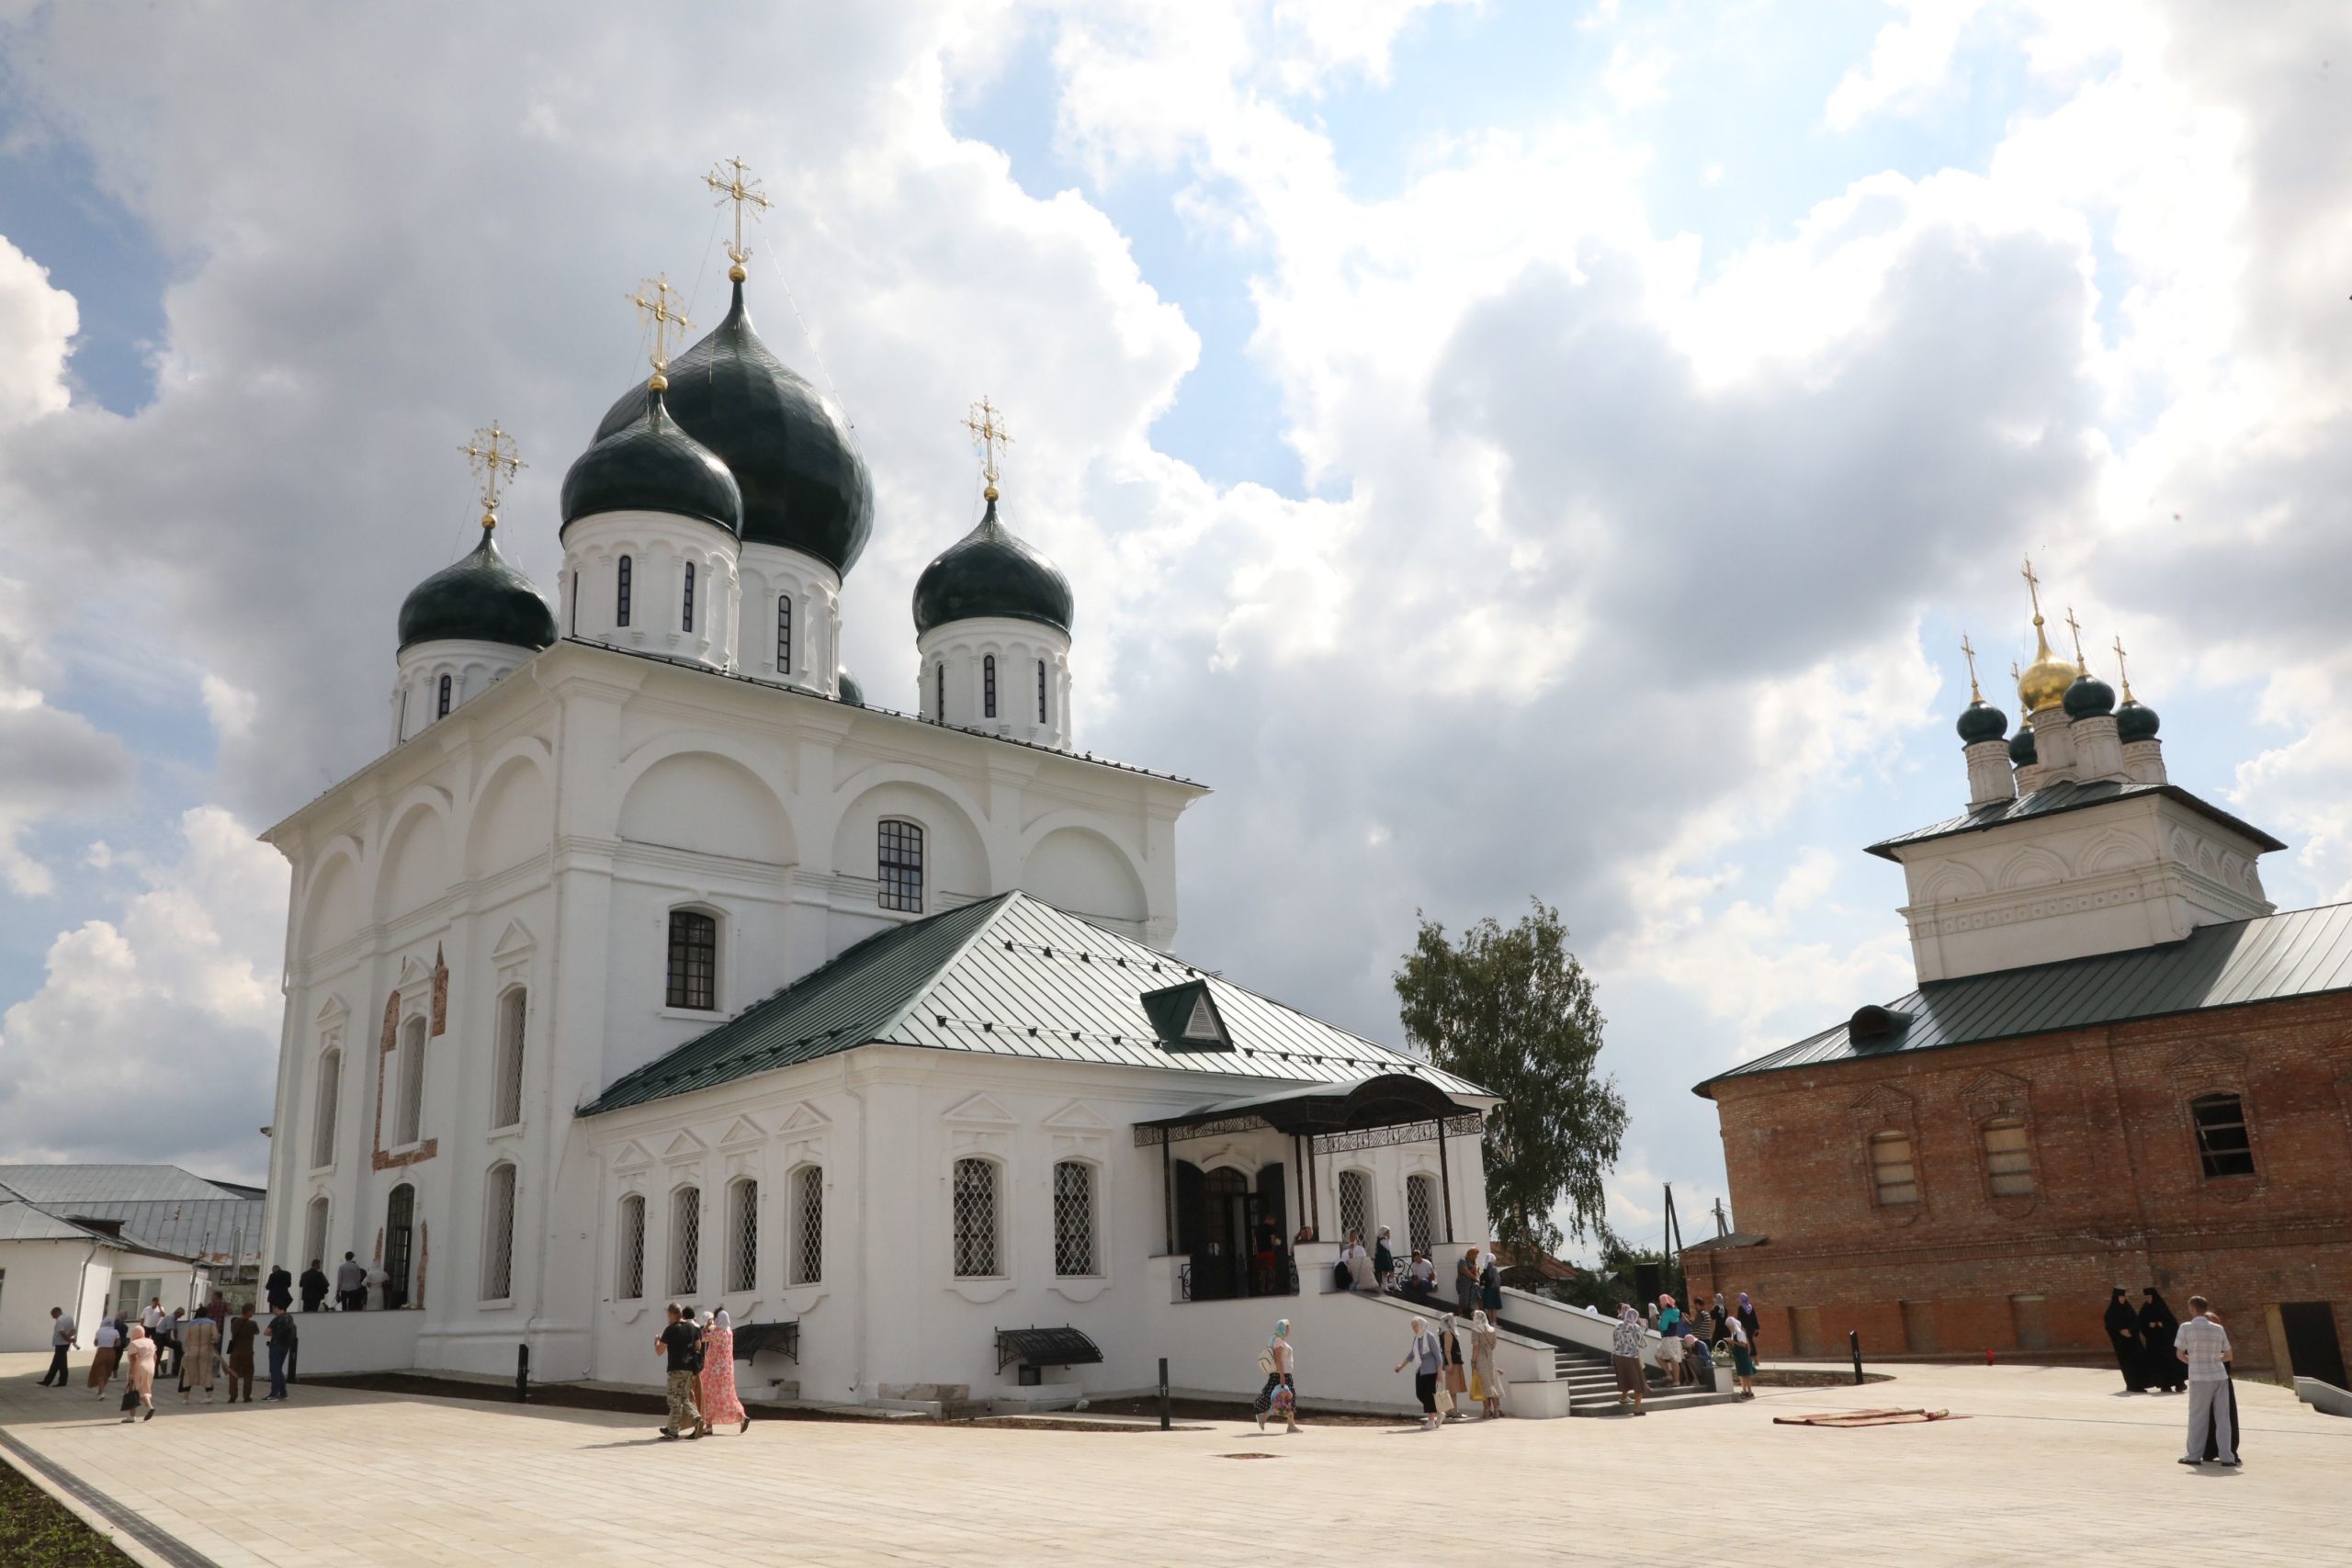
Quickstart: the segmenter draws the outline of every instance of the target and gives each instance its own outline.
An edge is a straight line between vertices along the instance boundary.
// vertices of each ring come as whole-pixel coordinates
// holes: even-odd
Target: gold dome
[[[2061,705],[2065,692],[2081,672],[2076,663],[2057,656],[2048,644],[2042,617],[2037,613],[2032,619],[2038,643],[2034,660],[2020,674],[2017,684],[2020,703],[2027,715]]]

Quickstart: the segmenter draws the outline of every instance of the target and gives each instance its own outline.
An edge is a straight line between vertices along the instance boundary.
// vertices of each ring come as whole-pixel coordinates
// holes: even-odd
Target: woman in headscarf
[[[1675,1337],[1679,1335],[1682,1314],[1672,1295],[1661,1293],[1657,1301],[1659,1311],[1656,1325],[1662,1336]]]
[[[2125,1287],[2113,1286],[2110,1301],[2103,1315],[2103,1322],[2128,1393],[2144,1393],[2147,1379],[2144,1348],[2139,1331],[2139,1321],[2129,1303]]]
[[[1479,1291],[1478,1248],[1468,1247],[1456,1266],[1455,1292],[1459,1314],[1465,1315],[1477,1308]]]
[[[1409,1364],[1414,1370],[1416,1395],[1422,1411],[1422,1430],[1435,1430],[1440,1422],[1436,1396],[1444,1359],[1440,1336],[1430,1329],[1423,1318],[1416,1314],[1410,1318],[1411,1339],[1408,1353],[1395,1370],[1402,1373]]]
[[[1295,1351],[1289,1340],[1290,1319],[1279,1319],[1258,1362],[1266,1380],[1251,1407],[1259,1428],[1262,1433],[1270,1412],[1283,1416],[1288,1432],[1296,1430],[1295,1372]]]
[[[218,1328],[210,1315],[199,1314],[186,1320],[181,1329],[182,1344],[179,1370],[179,1386],[184,1404],[188,1403],[191,1391],[201,1388],[206,1404],[212,1403],[220,1344]]]
[[[1483,1309],[1474,1312],[1471,1325],[1471,1381],[1474,1395],[1480,1400],[1482,1417],[1497,1417],[1502,1414],[1500,1384],[1494,1363],[1499,1335]]]
[[[1438,1331],[1444,1357],[1443,1382],[1450,1396],[1451,1408],[1444,1413],[1444,1419],[1467,1418],[1463,1407],[1468,1396],[1468,1382],[1459,1333],[1459,1320],[1452,1314],[1442,1317]]]
[[[1373,1267],[1377,1287],[1385,1291],[1391,1282],[1396,1265],[1391,1241],[1392,1232],[1390,1227],[1384,1225],[1378,1228],[1372,1258]]]
[[[1725,1337],[1730,1346],[1737,1391],[1741,1398],[1751,1399],[1755,1397],[1752,1380],[1755,1374],[1755,1366],[1747,1332],[1738,1317],[1733,1315],[1724,1322]]]
[[[2160,1293],[2152,1286],[2143,1290],[2143,1302],[2138,1312],[2147,1382],[2158,1389],[2176,1393],[2186,1389],[2186,1366],[2175,1353],[2175,1340],[2179,1322]]]
[[[735,1359],[730,1315],[722,1306],[713,1314],[703,1334],[703,1368],[698,1376],[698,1398],[706,1427],[730,1421],[739,1422],[739,1435],[748,1430],[749,1417],[740,1399],[736,1383]]]
[[[1718,1341],[1724,1337],[1724,1326],[1728,1316],[1724,1296],[1719,1292],[1713,1294],[1710,1314],[1713,1332],[1710,1337],[1712,1341]]]
[[[127,1371],[127,1384],[121,1405],[123,1424],[129,1424],[135,1419],[152,1419],[153,1413],[153,1389],[158,1348],[141,1325],[134,1325],[130,1327],[123,1355]],[[137,1414],[143,1405],[143,1416]]]
[[[1487,1314],[1499,1318],[1502,1307],[1502,1286],[1498,1258],[1491,1253],[1485,1257],[1479,1278],[1480,1299],[1479,1304]]]
[[[1348,1246],[1343,1251],[1341,1260],[1348,1273],[1350,1288],[1362,1292],[1377,1292],[1379,1288],[1372,1257],[1363,1245],[1360,1232],[1351,1233]]]
[[[116,1323],[111,1319],[102,1319],[93,1336],[94,1351],[87,1380],[88,1386],[102,1399],[119,1360],[122,1338]]]
[[[1611,1367],[1616,1380],[1621,1408],[1630,1400],[1634,1414],[1642,1414],[1646,1375],[1643,1363],[1647,1337],[1646,1325],[1631,1302],[1621,1303],[1611,1342]]]
[[[1747,1333],[1748,1348],[1751,1358],[1760,1364],[1759,1336],[1760,1324],[1748,1294],[1744,1292],[1739,1293],[1735,1315]]]

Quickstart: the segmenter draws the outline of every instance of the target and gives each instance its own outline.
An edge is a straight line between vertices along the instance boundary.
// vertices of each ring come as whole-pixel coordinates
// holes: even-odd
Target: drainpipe
[[[86,1281],[88,1269],[100,1245],[97,1241],[93,1240],[81,1268],[74,1306],[77,1334],[81,1325],[81,1318],[85,1312],[84,1303],[86,1298]]]
[[[866,1267],[868,1211],[872,1201],[867,1178],[869,1140],[866,1101],[862,1092],[851,1087],[849,1071],[851,1052],[842,1054],[842,1092],[856,1103],[859,1149],[858,1166],[860,1211],[856,1226],[857,1286],[859,1297],[854,1341],[853,1398],[864,1388],[866,1365],[866,1324],[870,1286]]]

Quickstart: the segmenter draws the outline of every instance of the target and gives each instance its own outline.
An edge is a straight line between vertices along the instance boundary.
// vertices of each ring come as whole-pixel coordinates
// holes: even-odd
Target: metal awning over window
[[[1000,1372],[1015,1363],[1034,1367],[1068,1366],[1102,1362],[1101,1348],[1085,1333],[1071,1326],[1051,1327],[1031,1327],[1021,1329],[1000,1329],[996,1336]]]
[[[794,1321],[746,1324],[733,1328],[735,1359],[747,1362],[764,1351],[775,1351],[797,1363],[800,1342],[800,1324]]]

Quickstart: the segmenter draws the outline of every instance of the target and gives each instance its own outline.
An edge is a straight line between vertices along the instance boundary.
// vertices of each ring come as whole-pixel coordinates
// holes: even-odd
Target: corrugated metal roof
[[[253,1190],[213,1183],[172,1165],[51,1164],[23,1165],[0,1165],[0,1182],[39,1204],[220,1199],[249,1196]]]
[[[1334,1027],[1014,891],[882,932],[724,1024],[616,1081],[582,1114],[594,1114],[697,1090],[871,1043],[1279,1080],[1346,1081],[1374,1071],[1411,1072],[1452,1092],[1486,1092],[1419,1059]],[[1191,978],[1205,978],[1236,1050],[1170,1052],[1159,1046],[1140,995]]]
[[[259,1198],[214,1198],[183,1201],[72,1202],[54,1206],[73,1219],[119,1222],[125,1238],[178,1256],[200,1257],[211,1261],[258,1260],[262,1243],[265,1201]]]
[[[1703,1081],[1693,1091],[1706,1097],[1711,1085],[1725,1079],[1799,1067],[2352,989],[2352,904],[2338,904],[2201,927],[2182,942],[1927,984],[1886,1007],[1911,1016],[1908,1024],[1891,1035],[1858,1046],[1844,1023]]]
[[[0,1197],[0,1241],[38,1240],[59,1240],[86,1243],[95,1241],[110,1247],[121,1247],[110,1238],[52,1215],[29,1201],[18,1198]]]
[[[2282,841],[2177,785],[2096,779],[2086,782],[2064,781],[2052,784],[2014,800],[1997,802],[1938,823],[1891,837],[1869,846],[1869,852],[1894,861],[1899,847],[1969,832],[1981,831],[2004,823],[2044,817],[2142,795],[2167,795],[2271,851],[2287,848]]]

